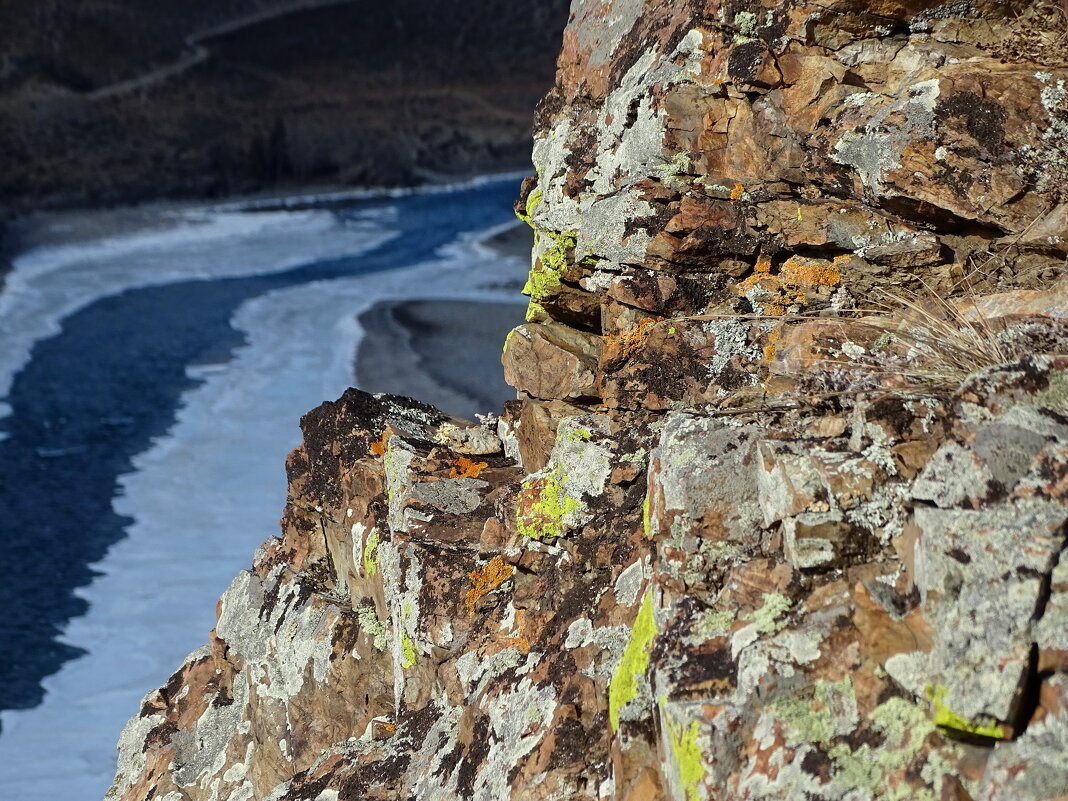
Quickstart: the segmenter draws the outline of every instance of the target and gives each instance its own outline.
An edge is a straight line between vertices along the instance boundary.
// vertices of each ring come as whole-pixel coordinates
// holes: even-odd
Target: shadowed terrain
[[[18,211],[46,206],[123,202],[163,196],[216,195],[300,185],[405,185],[461,174],[515,168],[528,164],[532,109],[551,84],[557,43],[567,16],[567,0],[530,4],[477,0],[451,6],[420,0],[398,7],[361,0],[192,0],[128,0],[124,3],[0,0],[0,210]]]

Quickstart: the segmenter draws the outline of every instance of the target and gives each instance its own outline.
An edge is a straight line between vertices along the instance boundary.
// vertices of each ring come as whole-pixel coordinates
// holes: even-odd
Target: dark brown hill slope
[[[440,175],[519,167],[529,160],[531,109],[551,83],[557,42],[567,17],[567,0],[523,4],[478,0],[447,6],[427,0],[412,0],[396,6],[359,0],[146,0],[24,3],[19,0],[0,0],[0,208],[19,211],[32,207],[125,201],[152,197],[247,192],[288,184],[408,184]]]

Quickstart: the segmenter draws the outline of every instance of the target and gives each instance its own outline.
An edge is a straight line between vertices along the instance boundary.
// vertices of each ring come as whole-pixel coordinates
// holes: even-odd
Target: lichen
[[[365,542],[362,553],[362,561],[364,576],[368,578],[374,576],[377,572],[377,552],[380,536],[377,529],[372,529]]]
[[[380,651],[385,651],[387,646],[385,626],[379,618],[375,609],[373,606],[361,606],[356,611],[360,629],[373,638],[373,647]]]
[[[942,685],[933,685],[927,687],[927,694],[931,701],[934,711],[934,724],[940,728],[954,734],[997,739],[1005,739],[1007,735],[1005,729],[990,717],[979,720],[969,720],[956,713],[945,704],[945,699],[949,689]]]
[[[1032,402],[1037,407],[1050,409],[1061,412],[1068,412],[1068,371],[1051,371],[1048,376],[1048,388],[1044,391],[1034,395]]]
[[[572,528],[584,524],[590,517],[584,498],[593,498],[602,494],[611,470],[611,447],[593,437],[595,431],[607,434],[606,423],[595,415],[564,419],[559,425],[555,444],[547,467],[538,473],[530,476],[523,482],[517,505],[517,530],[524,535],[536,539],[561,536],[565,527]]]
[[[858,719],[855,692],[851,679],[847,677],[840,681],[817,680],[810,698],[791,696],[780,697],[771,705],[776,715],[785,724],[790,743],[827,743],[835,737],[848,733],[857,727]]]
[[[764,606],[754,612],[753,617],[757,632],[765,634],[775,634],[785,627],[785,622],[779,619],[792,608],[793,604],[789,598],[778,593],[763,593]]]
[[[699,617],[693,630],[705,640],[727,635],[737,615],[731,610],[708,610]]]
[[[666,717],[668,734],[677,773],[686,801],[696,801],[700,798],[699,789],[705,775],[705,767],[702,750],[698,743],[699,721],[693,720],[687,728],[682,727],[668,715]]]
[[[735,14],[734,23],[738,32],[734,39],[735,43],[742,43],[746,41],[750,41],[756,34],[758,21],[756,15],[751,12],[743,11]]]
[[[613,674],[609,690],[609,716],[613,731],[619,731],[619,711],[637,696],[639,679],[644,675],[648,667],[650,646],[656,634],[656,627],[652,603],[652,591],[648,590],[643,598],[642,604],[634,623],[632,633],[617,667]]]
[[[953,776],[966,787],[971,784],[946,757],[956,753],[952,747],[924,754],[924,750],[936,728],[922,708],[907,699],[895,697],[876,707],[869,716],[872,727],[884,737],[882,743],[874,747],[866,743],[854,750],[844,743],[837,743],[827,751],[834,765],[834,782],[838,787],[850,790],[857,789],[867,793],[869,797],[897,801],[934,801],[941,797],[946,775]],[[916,775],[929,787],[914,787],[905,777]],[[919,759],[924,763],[918,772],[913,772]]]
[[[558,469],[544,477],[524,482],[517,514],[517,528],[522,535],[535,539],[553,538],[561,535],[565,516],[580,509],[580,502],[567,494],[563,486],[567,479]],[[524,495],[527,500],[525,505],[523,501]]]
[[[497,555],[486,564],[468,573],[473,587],[467,593],[465,599],[466,605],[470,614],[474,615],[476,602],[482,597],[495,590],[511,576],[513,571],[513,566],[505,563],[501,556]]]
[[[416,664],[416,653],[411,639],[406,631],[402,629],[401,633],[402,665],[403,669],[408,669],[412,667]]]
[[[561,234],[553,232],[544,233],[553,242],[543,250],[529,273],[527,281],[522,290],[523,294],[529,296],[533,302],[542,302],[553,293],[553,290],[561,284],[561,275],[568,268],[570,255],[574,252],[577,240],[575,233]]]

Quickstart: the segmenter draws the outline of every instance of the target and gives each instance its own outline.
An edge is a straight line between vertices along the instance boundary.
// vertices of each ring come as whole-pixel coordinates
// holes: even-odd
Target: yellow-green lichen
[[[416,663],[416,654],[413,643],[406,631],[402,629],[401,634],[402,664],[402,668],[407,669],[413,667]]]
[[[559,234],[552,232],[543,232],[552,240],[552,244],[544,249],[528,275],[528,279],[522,290],[523,294],[528,295],[533,301],[540,302],[550,296],[555,288],[560,285],[562,273],[568,268],[570,256],[574,251],[577,241],[576,234]]]
[[[685,728],[678,724],[668,715],[666,717],[668,733],[677,773],[686,801],[697,801],[700,797],[699,788],[705,777],[705,767],[700,746],[697,741],[699,729],[699,722],[695,720]]]
[[[540,317],[544,317],[546,313],[544,306],[540,303],[532,299],[528,304],[528,305],[525,315],[526,322],[536,322]]]
[[[508,345],[511,339],[515,333],[515,329],[514,329],[508,333],[505,339],[502,351],[502,354],[506,354],[508,349]]]
[[[535,189],[528,197],[524,211],[516,210],[516,215],[520,220],[533,227],[531,219],[533,212],[536,207],[543,199],[543,193],[541,189]]]
[[[656,627],[652,603],[652,590],[647,590],[633,627],[630,639],[612,677],[609,689],[609,715],[613,731],[619,731],[619,711],[637,696],[639,679],[643,677],[648,667],[650,646],[656,634]]]
[[[1006,739],[1005,729],[992,718],[985,718],[981,720],[969,720],[952,711],[944,702],[948,691],[944,685],[935,685],[926,687],[927,694],[932,703],[934,711],[934,724],[940,728],[952,734],[998,739]]]
[[[533,497],[533,501],[525,509],[521,502],[517,515],[517,529],[522,535],[536,539],[561,536],[564,517],[580,509],[581,505],[578,500],[568,495],[562,485],[567,479],[556,470],[543,478],[523,483],[523,493]]]
[[[754,612],[753,619],[756,624],[758,632],[764,634],[775,634],[787,625],[780,618],[793,607],[793,602],[788,598],[778,593],[763,593],[764,606]]]
[[[648,494],[647,494],[643,502],[642,508],[643,516],[643,531],[646,538],[652,538],[651,511],[651,500]]]
[[[372,529],[364,545],[362,552],[362,560],[363,570],[365,577],[369,577],[374,576],[377,572],[377,550],[380,540],[380,536],[377,529]]]

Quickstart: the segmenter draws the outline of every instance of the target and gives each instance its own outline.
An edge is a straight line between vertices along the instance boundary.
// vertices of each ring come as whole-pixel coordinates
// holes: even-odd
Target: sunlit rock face
[[[124,735],[113,799],[773,799],[1050,799],[1068,794],[1068,576],[1063,555],[1068,539],[1068,199],[1063,195],[1068,106],[1056,8],[1032,5],[642,3],[574,2],[554,89],[540,107],[532,177],[516,210],[536,230],[528,319],[504,344],[504,371],[520,395],[495,422],[464,424],[414,402],[351,392],[303,418],[304,444],[289,459],[290,495],[280,539],[268,542],[223,598],[211,646],[192,655],[166,687],[149,695]]]

